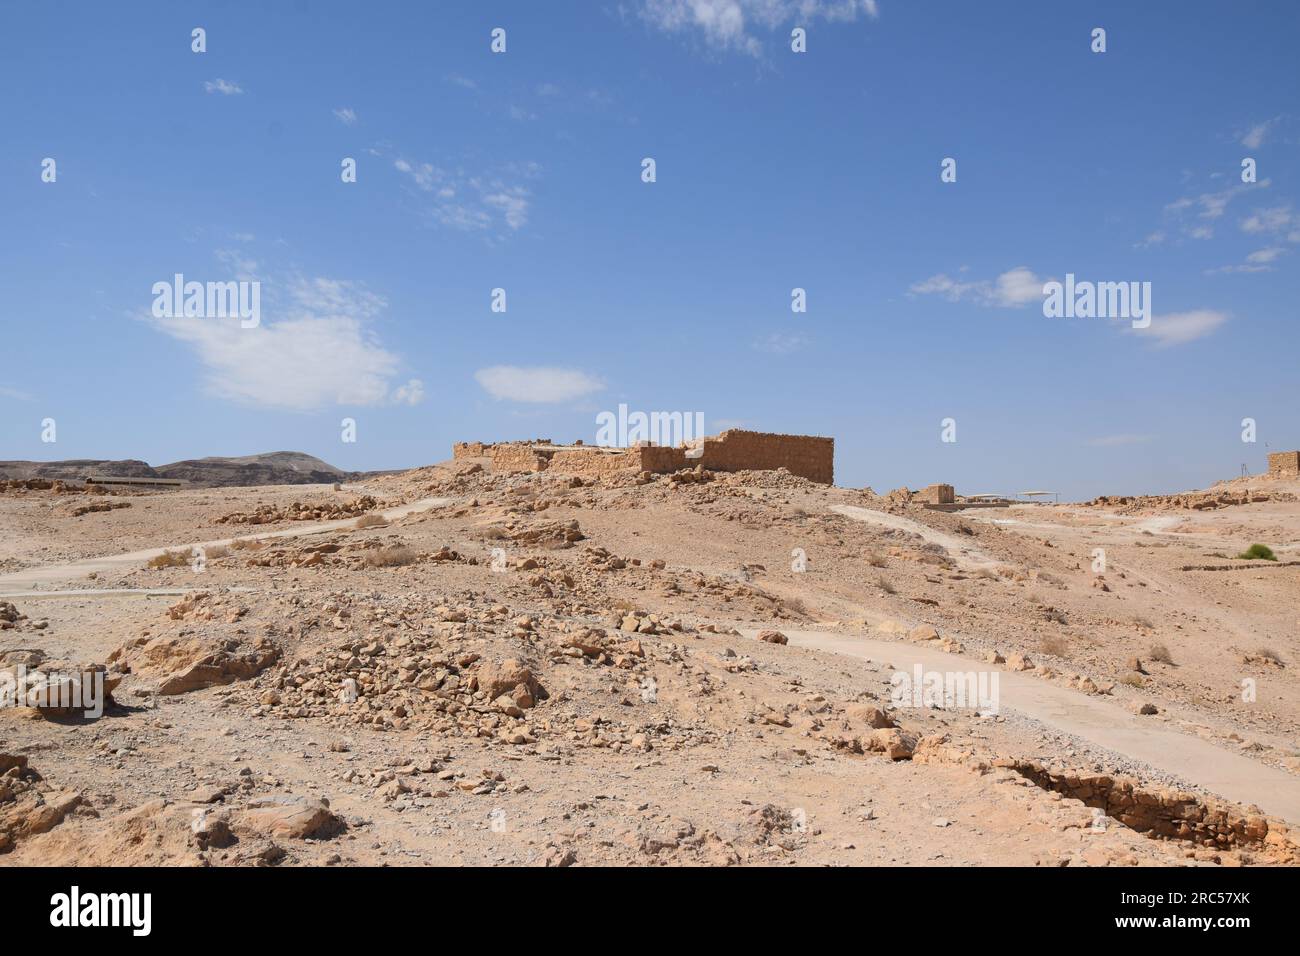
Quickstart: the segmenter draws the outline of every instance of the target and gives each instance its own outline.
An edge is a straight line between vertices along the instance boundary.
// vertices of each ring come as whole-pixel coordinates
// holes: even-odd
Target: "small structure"
[[[1273,477],[1300,478],[1300,451],[1275,452],[1268,455],[1268,474]]]
[[[1052,497],[1054,501],[1059,503],[1059,494],[1054,492],[1042,490],[1032,490],[1028,491],[1023,491],[1018,494],[1020,498],[1040,499],[1048,497]]]

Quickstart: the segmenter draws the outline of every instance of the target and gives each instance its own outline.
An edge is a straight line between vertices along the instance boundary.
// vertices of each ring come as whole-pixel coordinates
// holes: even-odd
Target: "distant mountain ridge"
[[[83,459],[46,462],[22,461],[0,461],[0,479],[39,478],[73,480],[96,474],[118,477],[143,477],[180,479],[193,486],[208,487],[325,483],[356,480],[375,473],[367,472],[346,472],[318,458],[301,452],[279,451],[238,457],[211,457],[179,461],[154,467],[141,460],[103,460]]]

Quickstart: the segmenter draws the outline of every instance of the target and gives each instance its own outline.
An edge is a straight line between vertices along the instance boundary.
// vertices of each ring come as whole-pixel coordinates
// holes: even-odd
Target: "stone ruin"
[[[674,448],[647,443],[625,448],[583,445],[558,445],[547,439],[497,443],[459,442],[452,447],[454,460],[489,458],[494,471],[512,473],[545,471],[589,477],[625,470],[656,473],[669,473],[698,466],[711,471],[772,470],[783,468],[797,476],[828,485],[833,483],[834,438],[776,434],[734,429]]]
[[[1275,477],[1300,477],[1300,451],[1286,451],[1288,452],[1269,453],[1268,458],[1268,475]]]

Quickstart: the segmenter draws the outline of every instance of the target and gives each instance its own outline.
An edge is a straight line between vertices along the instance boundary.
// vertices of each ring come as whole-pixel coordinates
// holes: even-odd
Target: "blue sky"
[[[1069,496],[1178,490],[1263,467],[1265,451],[1300,447],[1296,327],[1300,245],[1300,7],[1292,3],[1003,3],[806,0],[624,0],[620,3],[0,4],[0,77],[7,95],[0,158],[1,458],[182,458],[295,448],[349,469],[397,468],[445,459],[457,439],[595,438],[597,413],[618,408],[704,413],[708,432],[731,426],[836,437],[838,484],[884,489],[947,480],[966,493],[1048,488]],[[1040,285],[1070,273],[1090,281],[1150,281],[1155,318],[1144,333],[1119,320],[1045,318]],[[250,330],[227,318],[153,319],[151,287],[178,272],[188,280],[261,282],[261,325]],[[790,51],[790,30],[807,29],[807,53]],[[1256,159],[1258,182],[1241,183],[1242,158]],[[957,182],[939,181],[943,158],[957,159]],[[1257,420],[1258,443],[1240,441],[1244,417]],[[808,312],[790,311],[794,287],[807,289]],[[207,53],[191,52],[192,28],[206,29]],[[506,289],[507,312],[490,311],[491,289]],[[342,158],[357,160],[357,182],[341,182]],[[341,441],[342,418],[357,420],[357,442]],[[641,182],[642,158],[655,158],[657,182]],[[1091,52],[1093,28],[1106,29],[1106,53]],[[940,441],[943,418],[956,420],[956,443]],[[490,32],[506,30],[506,53],[491,52]],[[44,418],[56,420],[57,443],[41,442]],[[44,158],[56,160],[56,182],[41,181]]]

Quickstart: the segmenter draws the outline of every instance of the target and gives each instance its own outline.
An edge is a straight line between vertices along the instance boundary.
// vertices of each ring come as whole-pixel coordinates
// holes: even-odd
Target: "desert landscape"
[[[329,482],[232,484],[228,462],[190,468],[181,486],[85,482],[74,464],[9,464],[0,483],[0,657],[9,690],[0,714],[0,865],[352,866],[356,865],[707,866],[759,865],[1270,866],[1300,863],[1300,691],[1295,682],[1300,585],[1300,483],[1294,456],[1274,455],[1271,471],[1183,494],[1055,503],[965,500],[946,485],[884,493],[830,484],[831,440],[731,431],[693,448],[601,449],[548,442],[458,443],[450,460],[412,470]],[[979,700],[927,698],[907,681],[935,674],[980,686]],[[108,696],[100,715],[52,705],[62,691],[100,680]],[[256,481],[260,455],[239,460]]]

